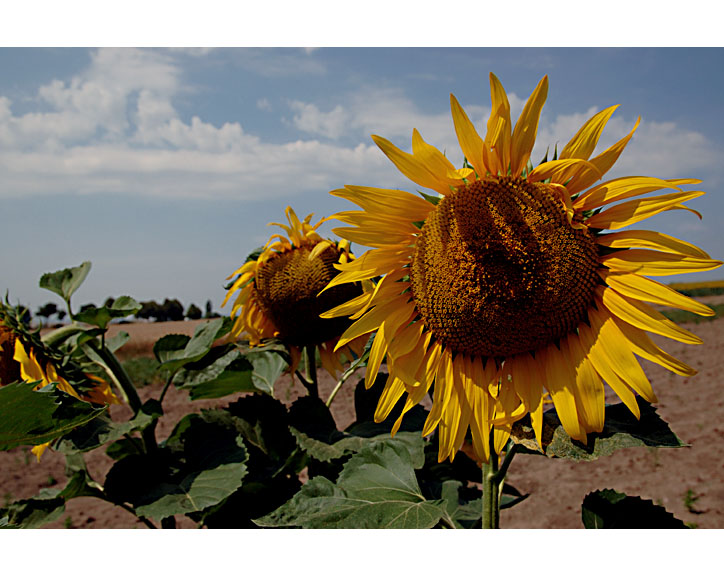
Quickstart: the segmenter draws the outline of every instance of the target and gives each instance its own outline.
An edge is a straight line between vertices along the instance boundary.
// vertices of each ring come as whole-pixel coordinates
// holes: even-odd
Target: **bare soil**
[[[530,497],[515,507],[501,512],[502,528],[581,528],[581,503],[588,491],[609,488],[654,501],[694,528],[724,528],[724,396],[720,387],[720,376],[724,371],[724,318],[698,324],[682,325],[705,340],[702,346],[691,346],[664,339],[654,338],[661,347],[696,368],[700,373],[690,378],[677,376],[652,363],[641,361],[659,399],[656,409],[688,447],[673,449],[630,448],[590,463],[577,463],[531,455],[517,455],[509,471],[508,482]],[[65,483],[63,455],[47,450],[39,464],[26,447],[0,453],[0,497],[7,501],[33,496],[41,488]],[[93,498],[79,498],[69,502],[64,517],[47,526],[51,528],[146,528],[131,513]],[[125,330],[132,336],[129,345],[138,353],[150,353],[153,341],[169,332],[192,334],[198,321],[160,324],[131,324],[114,326],[113,330]],[[164,401],[165,416],[159,421],[158,438],[165,438],[179,419],[189,412],[227,403],[237,398],[229,397],[214,401],[189,401],[186,394],[171,387]],[[331,410],[341,430],[354,420],[353,391],[358,378],[351,377],[335,399]],[[94,478],[101,482],[113,462],[101,449],[87,455],[88,468]],[[281,378],[275,388],[278,398],[285,402],[291,402],[306,391],[288,375]],[[326,397],[335,384],[327,374],[320,371],[320,395]],[[111,417],[124,421],[130,414],[126,406],[112,406]],[[142,399],[159,396],[160,390],[156,385],[140,389]],[[179,527],[193,528],[193,522],[178,517]],[[612,394],[608,399],[612,402],[617,400]]]

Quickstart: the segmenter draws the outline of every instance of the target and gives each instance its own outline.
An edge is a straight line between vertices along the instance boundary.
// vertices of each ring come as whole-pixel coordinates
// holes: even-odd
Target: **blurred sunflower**
[[[470,427],[474,451],[485,462],[489,458],[491,429],[495,452],[501,452],[509,437],[512,423],[529,413],[540,444],[544,398],[550,396],[566,432],[573,438],[586,443],[588,433],[601,431],[604,424],[604,381],[639,418],[636,394],[653,403],[657,398],[635,355],[653,361],[678,374],[691,375],[696,371],[654,345],[647,331],[695,345],[702,340],[668,320],[644,301],[711,316],[713,310],[647,277],[715,269],[722,264],[697,247],[659,232],[640,230],[615,231],[667,210],[686,209],[682,203],[705,194],[700,191],[682,191],[680,186],[700,182],[692,179],[665,180],[652,177],[623,177],[594,185],[614,164],[640,123],[624,138],[591,159],[600,134],[617,106],[605,109],[588,120],[555,158],[534,168],[529,161],[549,83],[544,76],[512,126],[507,95],[495,75],[490,75],[492,107],[485,138],[481,138],[455,97],[451,95],[452,117],[466,167],[456,170],[447,158],[413,130],[411,155],[378,136],[371,137],[398,169],[414,183],[439,193],[439,197],[418,197],[404,191],[352,186],[330,192],[358,204],[363,211],[345,211],[332,217],[354,226],[334,229],[338,236],[373,248],[354,261],[336,266],[342,271],[327,288],[383,277],[372,291],[322,315],[328,319],[353,312],[356,320],[338,341],[338,347],[376,330],[365,379],[370,387],[386,355],[389,375],[374,418],[382,422],[405,392],[408,396],[392,434],[398,430],[403,415],[433,388],[433,404],[422,434],[439,429],[439,461],[454,457]],[[673,192],[646,198],[631,199],[662,188]]]
[[[120,401],[113,392],[108,382],[96,375],[84,372],[71,362],[62,363],[62,356],[45,346],[36,333],[29,332],[21,320],[22,312],[0,303],[0,386],[20,381],[29,382],[38,382],[34,389],[38,389],[55,382],[58,389],[80,400],[101,405],[120,404]],[[32,451],[39,461],[49,442],[32,447]],[[74,382],[75,386],[70,383],[69,379]],[[63,369],[58,368],[63,363]]]
[[[297,369],[303,349],[318,349],[322,365],[334,378],[342,369],[343,354],[350,360],[360,355],[368,336],[347,340],[345,346],[335,347],[341,334],[352,323],[345,318],[321,319],[320,313],[350,299],[354,302],[362,293],[361,283],[353,283],[330,290],[318,297],[319,292],[338,274],[334,264],[344,264],[353,260],[347,240],[337,242],[321,238],[316,230],[327,218],[311,225],[312,213],[301,222],[291,207],[286,208],[288,224],[270,223],[283,229],[286,235],[274,234],[256,258],[252,257],[227,279],[236,278],[229,288],[222,306],[238,291],[230,316],[234,321],[231,336],[237,338],[243,333],[247,334],[250,346],[260,346],[265,339],[278,338],[288,347],[292,360],[291,373]]]

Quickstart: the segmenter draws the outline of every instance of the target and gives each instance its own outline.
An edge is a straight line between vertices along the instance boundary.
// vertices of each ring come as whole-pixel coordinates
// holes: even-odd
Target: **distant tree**
[[[108,297],[105,302],[104,305],[104,306],[108,308],[112,307],[115,301],[115,298],[113,297]]]
[[[213,311],[212,304],[211,300],[207,300],[205,307],[205,313],[204,317],[207,318],[216,318],[220,316],[219,314]]]
[[[61,321],[65,318],[66,314],[67,314],[65,310],[61,309],[57,311],[57,317],[59,321]]]
[[[95,308],[95,305],[91,303],[86,303],[80,307],[79,311],[82,312],[89,309],[94,308]]]
[[[183,306],[180,301],[176,299],[170,300],[167,297],[161,307],[165,314],[166,320],[173,321],[180,321],[184,319],[184,311]]]
[[[156,319],[157,321],[162,314],[160,307],[154,300],[150,301],[140,302],[142,308],[136,313],[136,317],[139,318],[149,320],[152,318]]]
[[[186,318],[190,320],[197,320],[202,318],[202,313],[201,309],[196,306],[196,305],[192,303],[186,312]]]
[[[46,319],[53,315],[58,313],[58,309],[56,303],[48,302],[39,308],[35,315]]]

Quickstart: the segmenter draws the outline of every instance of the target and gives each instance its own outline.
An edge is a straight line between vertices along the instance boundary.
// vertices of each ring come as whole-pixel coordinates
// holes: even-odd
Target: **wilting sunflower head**
[[[454,456],[470,427],[475,452],[487,461],[491,439],[495,450],[501,452],[510,435],[512,423],[529,413],[540,443],[544,399],[549,395],[568,434],[585,443],[587,433],[603,430],[604,383],[609,385],[638,418],[637,394],[651,402],[657,399],[634,354],[689,376],[695,371],[654,345],[647,331],[690,343],[701,343],[699,338],[673,324],[644,301],[711,315],[712,310],[647,277],[713,269],[722,264],[697,247],[664,234],[645,230],[615,231],[664,211],[684,208],[683,202],[705,194],[680,188],[700,181],[691,179],[665,180],[653,177],[626,177],[597,183],[614,164],[639,125],[611,147],[592,157],[601,133],[616,105],[597,113],[580,128],[557,157],[534,168],[530,162],[541,110],[547,96],[547,76],[540,81],[513,126],[507,96],[496,76],[490,74],[492,110],[483,139],[455,98],[451,96],[453,122],[466,164],[461,170],[413,130],[411,155],[378,136],[372,138],[398,169],[416,184],[439,193],[422,198],[400,190],[350,186],[331,192],[358,204],[363,210],[338,213],[333,217],[352,226],[333,230],[342,237],[372,248],[356,260],[343,265],[331,285],[383,277],[374,289],[352,303],[327,312],[325,318],[351,313],[356,320],[337,344],[376,331],[367,370],[367,386],[371,385],[385,356],[389,374],[375,417],[383,421],[406,391],[407,399],[392,432],[398,430],[403,415],[434,386],[433,405],[422,433],[439,429],[440,459]],[[669,193],[637,198],[664,188]]]
[[[86,373],[73,362],[63,362],[62,354],[46,346],[40,338],[38,332],[30,332],[23,321],[23,311],[0,303],[0,386],[22,381],[31,383],[36,382],[35,390],[54,383],[58,389],[80,400],[102,405],[120,403],[107,382],[98,376]],[[32,450],[39,460],[41,456],[50,443],[36,445]]]
[[[351,322],[345,318],[323,319],[319,315],[325,311],[362,294],[360,283],[347,284],[319,293],[340,273],[335,267],[353,260],[347,240],[336,242],[322,238],[316,230],[326,219],[311,225],[312,213],[301,222],[290,207],[286,208],[288,224],[271,223],[285,230],[286,235],[277,234],[272,236],[257,258],[248,261],[228,278],[236,278],[229,288],[222,306],[239,290],[231,314],[234,323],[232,334],[235,338],[243,333],[247,334],[251,345],[259,345],[264,339],[279,338],[297,355],[302,347],[319,346],[323,362],[332,373],[339,367],[339,358],[332,353],[338,338]]]

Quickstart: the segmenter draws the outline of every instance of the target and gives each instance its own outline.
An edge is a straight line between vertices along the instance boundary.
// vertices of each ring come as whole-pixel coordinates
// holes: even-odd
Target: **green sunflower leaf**
[[[543,451],[538,447],[527,419],[515,424],[511,438],[521,445],[525,452],[543,454],[549,457],[565,458],[575,460],[591,461],[603,456],[607,456],[620,449],[639,446],[658,447],[681,447],[686,445],[671,431],[669,426],[657,413],[654,407],[640,398],[637,398],[641,414],[639,421],[635,417],[623,403],[606,406],[604,430],[597,434],[589,434],[587,445],[574,440],[565,432],[554,410],[544,413],[543,438]]]
[[[105,407],[95,407],[89,403],[81,401],[59,390],[53,384],[36,391],[32,390],[37,383],[27,383],[21,382],[0,387],[0,450],[7,450],[17,446],[42,444],[64,435],[100,416],[105,413]]]
[[[97,497],[103,499],[103,493],[97,488],[90,485],[87,472],[83,469],[72,474],[66,485],[62,490],[56,489],[42,489],[36,496],[11,503],[2,513],[6,514],[7,520],[7,527],[23,528],[28,529],[38,528],[50,522],[58,520],[65,511],[65,504],[69,499],[85,496]]]
[[[199,325],[191,338],[183,335],[166,335],[154,344],[154,353],[161,364],[160,368],[173,372],[183,367],[187,364],[201,360],[211,349],[215,341],[229,332],[230,326],[227,318],[218,318]]]
[[[423,496],[418,485],[409,449],[405,444],[391,438],[365,447],[345,464],[335,484],[323,476],[315,476],[288,502],[273,512],[254,521],[260,527],[343,528],[431,528],[438,524],[444,513],[443,503],[439,501],[427,501]]]
[[[248,452],[236,431],[207,421],[199,414],[190,414],[181,420],[165,444],[152,454],[129,454],[117,462],[107,474],[105,488],[108,499],[115,502],[127,502],[134,507],[138,516],[161,520],[173,515],[197,513],[220,503],[239,488],[247,471]]]
[[[149,400],[141,408],[137,415],[130,420],[122,422],[113,422],[108,415],[104,414],[88,423],[75,429],[63,437],[56,448],[60,452],[70,455],[79,452],[87,452],[105,444],[114,442],[135,431],[143,429],[161,416],[163,412],[157,400]]]
[[[608,489],[594,491],[585,496],[582,506],[582,521],[586,529],[646,529],[657,528],[668,529],[672,528],[683,529],[688,527],[684,522],[676,518],[664,508],[655,504],[651,501],[628,495]]]
[[[141,309],[141,305],[135,300],[128,296],[122,296],[114,300],[112,306],[103,306],[99,308],[92,305],[75,315],[75,320],[96,326],[105,330],[112,319],[123,318],[135,314]]]
[[[91,262],[85,261],[80,266],[65,269],[50,273],[46,273],[41,276],[39,283],[39,287],[53,292],[57,294],[67,302],[71,296],[81,285],[87,276],[91,268]]]

